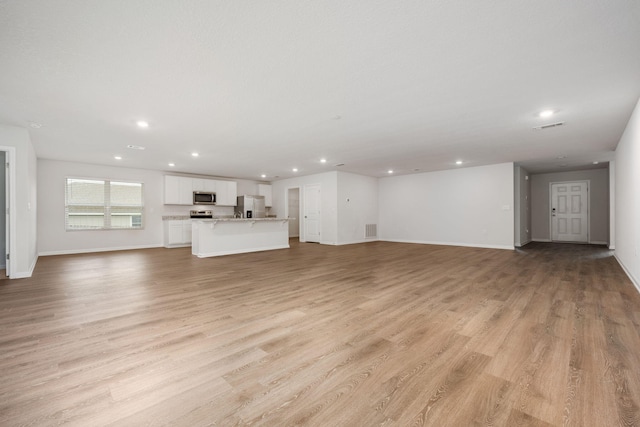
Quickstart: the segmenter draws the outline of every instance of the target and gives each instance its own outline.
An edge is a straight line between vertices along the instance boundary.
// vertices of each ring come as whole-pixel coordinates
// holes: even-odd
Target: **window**
[[[66,230],[134,229],[143,229],[143,183],[88,179],[66,178],[65,225]]]

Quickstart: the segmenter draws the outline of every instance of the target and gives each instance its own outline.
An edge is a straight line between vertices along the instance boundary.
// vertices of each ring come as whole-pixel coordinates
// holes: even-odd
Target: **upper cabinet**
[[[268,184],[258,184],[258,195],[261,195],[265,197],[265,207],[272,207],[272,186]]]
[[[192,205],[193,199],[192,179],[187,177],[169,176],[165,176],[164,195],[164,204],[187,205]]]
[[[208,179],[192,178],[192,191],[217,192],[215,191],[217,190],[216,185],[217,181]]]
[[[216,181],[216,205],[223,206],[236,206],[237,202],[237,182],[233,181]]]
[[[237,182],[233,181],[222,181],[207,179],[174,176],[164,175],[164,204],[185,205],[193,206],[193,191],[216,192],[216,204],[222,206],[235,206],[237,202]]]

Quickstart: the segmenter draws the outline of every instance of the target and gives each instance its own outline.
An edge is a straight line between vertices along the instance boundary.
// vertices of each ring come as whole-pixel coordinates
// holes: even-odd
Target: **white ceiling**
[[[455,168],[458,158],[465,162],[461,167],[516,161],[536,172],[577,168],[609,160],[640,95],[640,2],[628,0],[537,1],[313,0],[225,0],[215,1],[135,0],[86,1],[58,0],[4,1],[0,2],[0,123],[29,128],[38,157],[131,167],[253,179],[265,173],[268,180],[293,176],[292,167],[298,167],[300,175],[338,169],[373,176],[385,176],[389,168],[400,174]],[[561,121],[566,125],[545,130],[531,130],[536,126]],[[547,107],[559,112],[548,120],[536,114]],[[146,131],[135,126],[140,118],[151,123]],[[147,147],[144,151],[126,149],[129,144]],[[38,130],[29,127],[31,121],[42,125]]]

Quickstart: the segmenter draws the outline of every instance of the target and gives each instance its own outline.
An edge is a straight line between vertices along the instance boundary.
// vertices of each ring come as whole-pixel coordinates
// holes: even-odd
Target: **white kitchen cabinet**
[[[185,205],[193,206],[193,192],[197,191],[216,192],[217,205],[224,206],[236,206],[237,192],[237,182],[233,181],[222,181],[207,179],[193,178],[165,175],[164,204]]]
[[[164,221],[164,246],[168,248],[190,246],[192,239],[192,220],[170,220]]]
[[[258,195],[264,196],[265,198],[265,207],[272,207],[272,186],[268,184],[258,184]]]
[[[237,182],[233,181],[227,181],[227,187],[228,193],[227,195],[230,207],[231,206],[236,206],[237,204]]]
[[[179,177],[169,176],[164,176],[164,204],[179,204],[180,192]]]
[[[191,245],[192,241],[192,220],[184,220],[182,226],[182,239],[183,243],[187,245]]]
[[[204,179],[193,178],[192,181],[192,191],[205,191]]]
[[[187,177],[171,176],[165,176],[164,189],[164,204],[185,205],[193,205],[193,186],[192,179]]]
[[[233,181],[216,181],[216,204],[219,206],[236,206],[237,202],[237,182]]]
[[[205,179],[203,184],[204,186],[204,190],[202,191],[212,192],[216,192],[217,190],[216,180],[206,179]]]
[[[192,191],[217,192],[216,191],[216,180],[197,178],[192,178]]]

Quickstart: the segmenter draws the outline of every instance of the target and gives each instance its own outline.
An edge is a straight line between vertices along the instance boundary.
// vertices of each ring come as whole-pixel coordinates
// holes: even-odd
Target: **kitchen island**
[[[201,258],[260,251],[289,248],[288,237],[288,219],[274,218],[248,218],[244,219],[230,218],[214,218],[212,219],[200,219],[192,221],[192,254]]]

